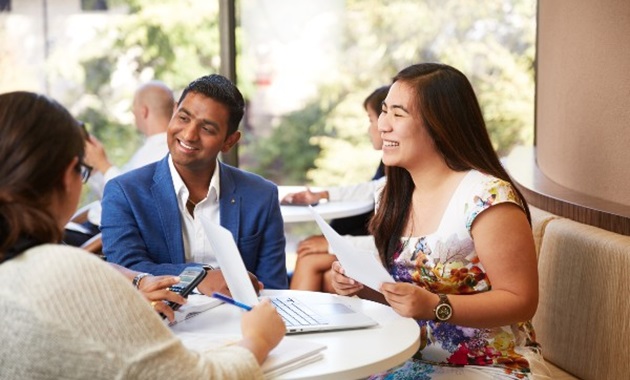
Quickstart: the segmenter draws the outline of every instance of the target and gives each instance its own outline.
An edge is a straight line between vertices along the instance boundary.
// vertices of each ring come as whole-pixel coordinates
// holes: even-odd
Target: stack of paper
[[[175,318],[173,322],[168,323],[168,326],[172,326],[176,324],[192,317],[222,304],[222,301],[202,294],[196,294],[192,293],[187,298],[187,302],[178,309],[175,313]]]
[[[273,349],[261,367],[266,378],[274,378],[280,375],[324,358],[322,352],[327,346],[319,343],[297,339],[289,337],[285,337],[276,348]]]
[[[313,362],[320,360],[323,356],[321,352],[327,347],[323,344],[285,336],[278,346],[273,349],[261,367],[266,378],[274,378],[280,375]],[[204,352],[233,344],[240,340],[240,336],[228,335],[200,331],[196,332],[180,332],[177,335],[188,349]]]

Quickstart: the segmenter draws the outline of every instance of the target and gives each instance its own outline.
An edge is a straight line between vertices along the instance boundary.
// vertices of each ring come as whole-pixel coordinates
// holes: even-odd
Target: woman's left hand
[[[151,304],[156,312],[163,314],[170,321],[174,321],[174,312],[164,301],[171,301],[180,304],[180,305],[186,303],[186,299],[179,294],[169,290],[169,287],[180,282],[179,276],[147,276],[142,279],[138,288],[140,292]]]
[[[427,291],[415,285],[408,283],[383,283],[380,289],[385,298],[390,305],[399,315],[416,319],[427,319],[422,317],[428,315],[427,310],[427,300],[425,300]]]
[[[332,286],[336,293],[340,295],[348,296],[352,296],[358,293],[363,288],[363,284],[345,275],[345,271],[339,262],[340,261],[334,261],[331,266],[332,272],[331,281],[332,279]]]

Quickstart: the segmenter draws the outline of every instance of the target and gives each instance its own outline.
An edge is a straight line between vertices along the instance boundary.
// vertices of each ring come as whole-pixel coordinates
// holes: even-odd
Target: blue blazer
[[[167,155],[164,159],[124,174],[109,181],[104,189],[101,227],[104,253],[109,261],[137,271],[151,273],[155,275],[178,275],[188,264],[185,260],[181,218],[169,168]],[[263,177],[220,163],[220,224],[232,233],[247,269],[256,275],[267,289],[286,289],[288,285],[286,266],[284,226],[279,204],[277,186]]]

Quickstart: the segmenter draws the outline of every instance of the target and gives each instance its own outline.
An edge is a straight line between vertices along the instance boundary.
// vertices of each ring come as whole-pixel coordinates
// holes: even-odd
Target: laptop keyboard
[[[285,323],[286,326],[299,326],[322,325],[328,324],[325,318],[322,317],[300,302],[291,298],[272,298],[271,300]]]

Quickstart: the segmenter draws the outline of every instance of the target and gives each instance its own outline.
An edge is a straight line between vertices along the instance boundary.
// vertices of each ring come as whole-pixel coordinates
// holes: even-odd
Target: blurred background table
[[[327,220],[358,215],[371,211],[374,206],[374,201],[332,201],[328,202],[322,202],[313,207],[323,218]],[[299,205],[281,205],[281,212],[285,223],[306,222],[314,220],[307,206]],[[302,186],[279,186],[279,194],[280,200],[288,194],[305,190],[306,188]],[[316,188],[311,188],[312,191],[320,191]]]
[[[281,212],[283,217],[286,241],[286,251],[287,271],[291,275],[294,269],[297,256],[296,250],[299,243],[302,239],[312,235],[322,234],[307,206],[287,205],[281,205]],[[332,219],[358,215],[371,211],[374,206],[374,202],[370,201],[334,201],[320,203],[313,208],[328,222]],[[280,200],[288,194],[306,190],[305,186],[278,186],[279,198]],[[310,191],[321,191],[321,188],[312,187]]]

